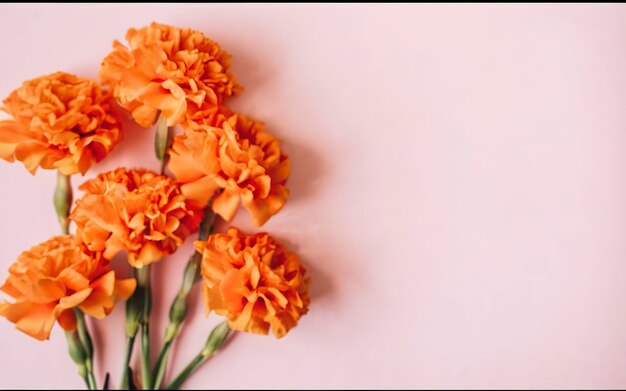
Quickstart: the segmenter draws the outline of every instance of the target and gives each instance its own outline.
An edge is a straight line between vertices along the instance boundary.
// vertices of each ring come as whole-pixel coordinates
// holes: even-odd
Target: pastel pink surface
[[[114,39],[122,39],[127,29],[155,21],[198,29],[219,42],[234,58],[234,69],[246,90],[230,104],[238,111],[266,122],[267,128],[284,140],[293,163],[289,203],[264,227],[300,254],[313,276],[311,311],[285,339],[241,334],[186,384],[186,388],[310,388],[347,387],[526,388],[624,388],[626,384],[626,5],[278,5],[172,5],[5,5],[0,6],[3,60],[0,64],[0,96],[4,97],[26,79],[60,70],[94,78]],[[23,250],[59,232],[51,202],[55,176],[48,170],[31,177],[20,164],[0,163],[0,276]],[[40,343],[18,332],[11,323],[0,319],[0,388],[83,388],[57,326],[49,342]],[[93,323],[97,347],[96,372],[101,384],[104,372],[111,371],[113,386],[119,381],[123,343],[123,304],[105,321]],[[158,347],[170,303],[191,248],[191,240],[179,252],[159,265],[155,282],[154,351]],[[120,166],[157,168],[150,130],[128,129],[126,142],[85,177]],[[205,318],[198,295],[173,357],[177,373],[199,349],[217,318]],[[242,210],[233,224],[250,232],[256,231]]]

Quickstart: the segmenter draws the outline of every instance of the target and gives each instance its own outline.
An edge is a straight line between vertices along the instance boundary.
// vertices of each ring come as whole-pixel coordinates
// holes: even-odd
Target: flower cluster
[[[20,255],[0,289],[14,300],[0,303],[0,315],[14,323],[19,330],[39,340],[49,339],[53,325],[58,322],[67,334],[70,353],[90,389],[98,389],[93,372],[93,349],[83,314],[99,320],[113,311],[117,300],[127,300],[125,332],[129,343],[120,387],[133,389],[136,385],[129,363],[136,334],[141,327],[142,389],[159,389],[164,379],[169,351],[187,313],[187,298],[196,282],[201,281],[206,310],[227,319],[212,331],[199,356],[166,387],[174,390],[223,343],[230,330],[285,336],[308,311],[310,277],[297,256],[266,232],[246,235],[233,226],[224,233],[212,233],[217,216],[230,222],[241,205],[250,214],[253,225],[262,226],[285,206],[288,196],[287,181],[290,174],[290,161],[279,139],[266,130],[264,124],[232,111],[225,101],[242,90],[230,68],[231,56],[212,40],[195,30],[153,23],[140,29],[130,28],[126,34],[127,46],[114,40],[113,49],[102,61],[99,77],[104,88],[94,81],[61,72],[32,79],[10,94],[2,107],[12,118],[0,122],[0,157],[10,162],[20,160],[33,175],[38,168],[58,170],[54,202],[64,236],[54,236]],[[76,173],[84,174],[96,163],[104,159],[122,138],[122,129],[114,108],[116,102],[141,128],[156,125],[155,145],[162,172],[121,167],[95,176],[78,186],[83,195],[74,202],[70,178]],[[150,361],[151,267],[177,250],[196,232],[195,250],[185,268],[182,284],[171,308],[161,351],[154,366]],[[125,258],[133,278],[121,279],[110,264],[118,254]],[[76,229],[69,235],[69,221]],[[174,136],[175,126],[183,129]]]

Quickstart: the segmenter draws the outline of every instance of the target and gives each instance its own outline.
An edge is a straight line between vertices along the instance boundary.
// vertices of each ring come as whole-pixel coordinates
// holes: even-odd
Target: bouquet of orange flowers
[[[98,82],[59,71],[27,81],[5,98],[3,108],[13,119],[0,121],[0,157],[8,162],[21,161],[32,175],[40,168],[59,171],[53,200],[62,232],[22,253],[9,269],[8,277],[0,289],[12,299],[0,303],[0,315],[16,325],[17,329],[38,340],[47,340],[56,322],[65,330],[70,354],[89,389],[98,389],[93,371],[94,346],[89,330],[89,322],[109,315],[118,300],[126,301],[125,335],[127,340],[120,377],[119,389],[176,389],[220,348],[233,330],[283,337],[309,309],[309,276],[296,255],[267,233],[245,234],[233,226],[223,233],[213,233],[216,219],[231,220],[241,204],[248,211],[255,226],[260,226],[283,208],[289,194],[286,184],[290,171],[290,161],[277,138],[265,130],[263,124],[231,111],[224,102],[242,90],[230,68],[232,57],[216,43],[197,31],[154,23],[147,27],[127,30],[127,45],[114,40],[112,51],[103,59]],[[72,175],[85,173],[95,164],[103,160],[124,137],[118,107],[126,111],[139,126],[154,129],[155,154],[161,163],[160,173],[140,168],[117,167],[81,184],[82,197],[73,202]],[[169,320],[156,361],[151,361],[150,322],[152,295],[150,270],[178,249],[188,237],[197,238],[169,312]],[[184,370],[165,383],[169,354],[185,320],[190,292],[196,283],[200,283],[207,314],[212,311],[226,319],[210,332],[204,346]],[[124,255],[132,278],[121,278],[111,266],[111,259],[120,253]],[[140,341],[141,367],[132,369],[129,363],[138,333]]]

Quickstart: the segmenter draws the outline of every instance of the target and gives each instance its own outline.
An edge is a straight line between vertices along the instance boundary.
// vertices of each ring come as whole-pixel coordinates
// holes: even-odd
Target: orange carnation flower
[[[138,29],[130,28],[126,35],[129,48],[114,40],[113,51],[103,60],[100,76],[101,81],[112,86],[115,97],[122,106],[129,111],[139,126],[151,127],[155,122],[160,111],[167,119],[167,125],[172,126],[183,121],[189,105],[200,107],[204,101],[217,106],[225,97],[235,94],[241,89],[229,67],[231,66],[231,56],[220,48],[218,44],[197,31],[153,23],[148,27]]]
[[[79,173],[84,174],[94,163],[103,160],[122,138],[122,129],[120,123],[112,111],[112,101],[107,91],[102,91],[95,81],[60,72],[24,82],[20,88],[12,92],[4,102],[2,109],[11,115],[13,119],[0,121],[0,158],[12,162],[16,159],[22,162],[29,171],[34,174],[39,166],[44,169],[57,169],[65,175]]]
[[[261,233],[249,236],[243,234],[235,228],[230,228],[226,234],[211,235],[206,242],[197,240],[194,244],[196,249],[202,254],[201,273],[204,280],[202,287],[207,313],[213,310],[219,315],[226,316],[232,329],[263,334],[268,334],[270,327],[277,338],[283,337],[290,329],[296,326],[301,316],[307,313],[309,302],[309,278],[305,269],[300,263],[298,257],[266,233]]]
[[[9,270],[9,277],[0,289],[15,299],[15,303],[0,302],[0,314],[15,324],[19,330],[39,340],[48,339],[52,328],[56,320],[67,332],[76,329],[76,319],[72,308],[78,307],[85,313],[99,319],[109,314],[114,308],[116,299],[126,300],[130,297],[137,285],[134,279],[118,279],[100,253],[91,252],[81,245],[71,236],[58,236],[23,252]]]
[[[262,123],[252,121],[241,115],[234,115],[227,119],[222,115],[217,114],[210,118],[213,123],[187,121],[184,133],[175,137],[170,152],[169,168],[181,184],[181,188],[185,196],[201,205],[205,205],[220,188],[224,190],[213,199],[212,209],[226,220],[231,220],[241,202],[251,215],[254,224],[260,226],[281,209],[286,202],[289,192],[285,186],[290,170],[290,162],[287,155],[280,149],[280,141],[265,131]]]
[[[70,216],[77,226],[77,235],[91,251],[103,251],[105,259],[110,259],[121,250],[127,251],[129,263],[134,267],[139,268],[157,261],[165,255],[173,253],[183,243],[187,236],[196,231],[202,218],[202,211],[189,205],[175,181],[171,178],[146,170],[127,170],[120,168],[102,174],[78,187],[86,193],[82,198],[76,201],[76,205]]]

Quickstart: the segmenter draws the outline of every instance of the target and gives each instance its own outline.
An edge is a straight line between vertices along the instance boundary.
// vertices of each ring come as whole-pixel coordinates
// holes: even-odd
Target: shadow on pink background
[[[297,251],[313,275],[311,311],[283,340],[241,333],[185,385],[189,388],[618,388],[626,386],[626,176],[626,5],[576,5],[451,5],[281,5],[277,4],[47,5],[0,5],[0,24],[5,62],[0,63],[0,96],[5,97],[24,80],[60,69],[94,78],[114,39],[122,39],[127,29],[155,21],[198,29],[219,42],[234,58],[234,69],[246,91],[229,102],[233,109],[258,120],[281,139],[293,162],[289,204],[263,228]],[[6,270],[21,252],[59,232],[51,202],[55,173],[42,171],[31,177],[21,165],[0,162],[0,270]],[[14,330],[13,324],[0,320],[0,387],[83,388],[67,352],[62,331],[57,326],[48,342],[38,342]],[[104,321],[91,323],[97,341],[96,373],[101,384],[105,371],[111,371],[113,386],[119,381],[123,343],[123,304]],[[190,240],[176,254],[162,261],[156,271],[153,335],[155,355],[166,323],[167,310],[192,247]],[[120,166],[156,168],[151,132],[127,123],[125,142],[83,179]],[[193,300],[191,315],[172,357],[177,373],[201,348],[217,317],[205,317],[199,294]],[[231,223],[249,232],[256,232],[244,210]],[[76,176],[74,189],[84,180]]]

